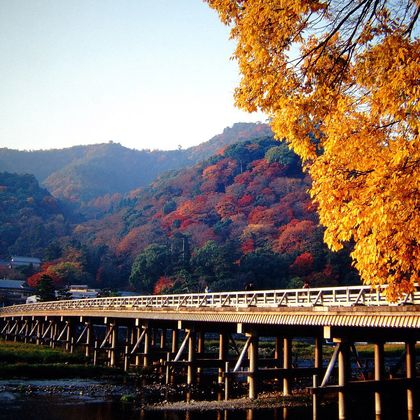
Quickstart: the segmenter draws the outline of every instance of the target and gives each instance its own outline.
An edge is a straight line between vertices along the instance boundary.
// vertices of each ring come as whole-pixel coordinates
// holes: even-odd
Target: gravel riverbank
[[[14,398],[47,397],[59,397],[70,401],[119,401],[126,404],[130,404],[142,410],[208,410],[289,407],[300,405],[308,405],[312,402],[307,394],[297,394],[290,397],[283,397],[280,392],[264,392],[260,394],[258,399],[250,400],[242,396],[238,396],[227,401],[223,400],[220,394],[215,393],[207,388],[201,387],[188,388],[184,385],[164,385],[157,383],[152,383],[140,385],[134,381],[126,381],[126,383],[111,378],[107,380],[99,379],[27,380],[22,379],[0,380],[0,401]]]

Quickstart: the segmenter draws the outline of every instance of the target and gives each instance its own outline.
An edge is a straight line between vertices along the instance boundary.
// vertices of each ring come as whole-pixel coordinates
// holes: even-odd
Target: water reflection
[[[173,410],[143,410],[136,408],[134,404],[124,404],[118,401],[98,401],[88,397],[72,396],[61,397],[56,395],[32,395],[7,392],[0,392],[0,403],[2,407],[0,414],[0,420],[76,420],[187,420],[312,420],[312,406],[275,408],[271,409],[211,410],[202,411],[198,410],[177,411]],[[358,399],[349,404],[351,411],[347,419],[380,420],[406,419],[413,420],[418,417],[418,413],[407,413],[403,406],[390,399],[386,400],[385,414],[379,417],[373,414],[373,401]],[[319,407],[319,419],[326,420],[337,420],[337,405],[333,403]],[[192,399],[190,394],[187,398]]]
[[[273,409],[216,410],[201,411],[197,410],[178,411],[164,410],[140,410],[131,405],[125,405],[118,402],[74,402],[64,401],[57,398],[44,398],[9,399],[2,401],[2,409],[0,413],[0,419],[9,420],[17,420],[21,419],[30,420],[40,419],[45,420],[112,420],[116,419],[133,420],[312,420],[312,407],[288,407]],[[333,405],[321,408],[319,418],[323,420],[335,420],[337,416],[337,407]],[[353,412],[349,419],[375,419],[374,416],[365,416],[369,410],[362,410],[358,412]],[[402,418],[408,418],[402,415],[396,416],[389,412],[389,415],[375,418],[379,420]]]

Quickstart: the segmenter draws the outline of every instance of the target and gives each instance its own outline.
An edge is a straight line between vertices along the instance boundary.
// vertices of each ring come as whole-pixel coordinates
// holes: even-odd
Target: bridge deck
[[[372,291],[371,287],[363,286],[347,287],[236,292],[160,295],[124,297],[100,298],[47,302],[6,307],[0,309],[0,316],[5,318],[24,316],[80,316],[148,319],[203,322],[242,323],[300,326],[327,326],[405,328],[413,329],[420,328],[420,291],[418,287],[413,294],[404,296],[399,302],[392,304],[386,301],[383,294],[384,288]]]

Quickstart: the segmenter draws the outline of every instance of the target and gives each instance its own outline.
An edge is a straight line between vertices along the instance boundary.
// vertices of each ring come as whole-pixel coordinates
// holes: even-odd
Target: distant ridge
[[[42,185],[50,191],[53,196],[77,203],[88,201],[107,194],[124,193],[139,187],[146,186],[158,176],[166,171],[186,167],[208,158],[213,155],[220,149],[237,142],[272,135],[271,129],[267,124],[255,123],[236,123],[208,141],[196,146],[185,149],[168,151],[152,150],[134,150],[113,142],[62,149],[29,151],[21,151],[4,148],[0,149],[0,172],[6,172],[22,174],[28,173],[33,174]]]

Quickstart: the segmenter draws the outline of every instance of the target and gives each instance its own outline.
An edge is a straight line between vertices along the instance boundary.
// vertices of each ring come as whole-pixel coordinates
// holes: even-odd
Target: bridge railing
[[[346,287],[295,289],[269,290],[257,291],[183,294],[161,295],[150,295],[123,297],[89,298],[85,299],[44,302],[4,307],[0,309],[0,315],[14,313],[48,312],[80,310],[124,310],[128,311],[171,308],[177,310],[182,310],[188,308],[231,308],[235,309],[255,307],[260,308],[305,307],[349,307],[358,305],[373,306],[384,306],[414,304],[420,304],[420,289],[417,285],[414,293],[402,297],[398,302],[391,304],[385,299],[384,292],[385,287],[374,289],[368,286],[350,286]]]

